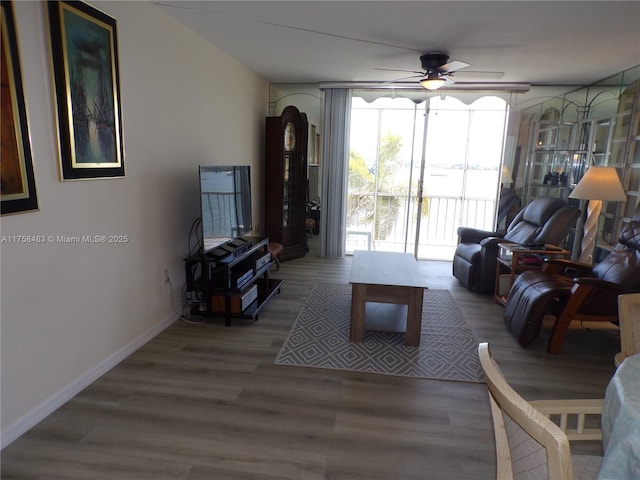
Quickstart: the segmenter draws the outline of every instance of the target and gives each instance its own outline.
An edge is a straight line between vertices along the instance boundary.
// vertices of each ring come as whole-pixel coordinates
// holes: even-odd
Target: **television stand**
[[[201,301],[190,306],[190,314],[208,317],[224,317],[226,326],[231,325],[232,318],[240,318],[257,320],[261,310],[281,288],[283,281],[270,278],[269,271],[275,260],[270,257],[268,250],[268,237],[244,237],[229,242],[211,252],[195,254],[185,259],[186,283],[187,292],[198,295]]]

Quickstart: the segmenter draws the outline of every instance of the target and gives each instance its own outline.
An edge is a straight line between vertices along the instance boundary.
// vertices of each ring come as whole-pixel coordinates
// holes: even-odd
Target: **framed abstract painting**
[[[24,94],[14,14],[12,2],[3,0],[1,4],[1,57],[0,74],[1,78],[0,113],[1,137],[0,188],[1,210],[2,215],[37,210],[38,206],[26,105]]]
[[[60,155],[60,171],[62,180],[119,177],[124,176],[124,152],[122,132],[116,19],[83,2],[75,1],[51,1],[46,3],[48,9],[52,64],[57,114],[57,124]]]

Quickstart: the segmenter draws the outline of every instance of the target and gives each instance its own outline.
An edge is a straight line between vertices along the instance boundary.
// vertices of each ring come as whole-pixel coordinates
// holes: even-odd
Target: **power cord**
[[[186,299],[186,283],[183,287],[183,298],[186,300],[183,303],[183,312],[181,313],[176,310],[175,305],[173,290],[173,286],[170,275],[168,277],[168,284],[170,289],[171,303],[171,308],[173,313],[181,320],[189,324],[194,325],[202,325],[205,323],[203,318],[199,321],[195,321],[191,320],[191,317],[189,305]],[[194,302],[191,299],[190,302]]]
[[[202,248],[202,240],[199,235],[199,227],[201,223],[201,217],[197,217],[192,224],[189,233],[188,240],[188,244],[189,258]],[[194,235],[196,239],[196,242],[194,246],[192,246],[192,238]]]
[[[202,296],[200,292],[195,292],[196,298],[195,300],[188,294],[186,281],[183,286],[181,295],[183,312],[181,314],[176,311],[174,303],[173,290],[173,286],[169,277],[169,282],[171,289],[171,303],[173,312],[184,322],[194,325],[200,325],[204,324],[204,317],[199,321],[195,321],[191,320],[192,313],[192,308],[195,303],[200,304],[202,303]],[[202,240],[199,234],[199,227],[201,223],[201,217],[197,217],[191,225],[188,237],[188,258],[192,257],[196,253],[202,249]],[[192,239],[195,235],[195,245],[192,245]],[[195,282],[195,278],[192,278],[192,283]],[[190,274],[194,275],[193,270]]]

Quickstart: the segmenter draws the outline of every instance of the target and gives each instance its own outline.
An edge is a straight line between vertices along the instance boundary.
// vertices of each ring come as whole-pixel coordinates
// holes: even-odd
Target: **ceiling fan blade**
[[[401,72],[413,73],[418,74],[425,75],[425,72],[420,71],[408,70],[397,69],[383,68],[375,68],[375,70],[382,71]]]
[[[454,84],[456,82],[449,76],[446,75],[444,76],[439,77],[442,78],[446,81],[445,82],[444,86],[450,86]]]
[[[455,76],[458,78],[469,78],[490,79],[498,79],[502,78],[505,74],[504,72],[490,71],[465,71],[467,70],[459,72],[455,72]]]
[[[454,60],[437,68],[437,70],[441,72],[448,73],[454,72],[468,67],[471,65],[465,62]]]
[[[421,78],[425,76],[421,74],[419,75],[414,75],[405,77],[397,78],[392,80],[381,82],[378,84],[382,85],[394,83],[415,78]]]

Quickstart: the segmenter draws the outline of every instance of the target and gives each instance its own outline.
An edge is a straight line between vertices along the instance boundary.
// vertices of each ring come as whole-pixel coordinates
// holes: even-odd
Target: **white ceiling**
[[[272,83],[314,83],[324,81],[390,81],[410,74],[382,71],[375,68],[421,70],[419,55],[437,50],[448,53],[452,60],[462,60],[472,65],[466,71],[505,72],[501,77],[471,74],[462,70],[454,79],[459,82],[523,82],[535,85],[586,85],[605,78],[640,63],[640,1],[342,1],[153,1],[157,6]]]

